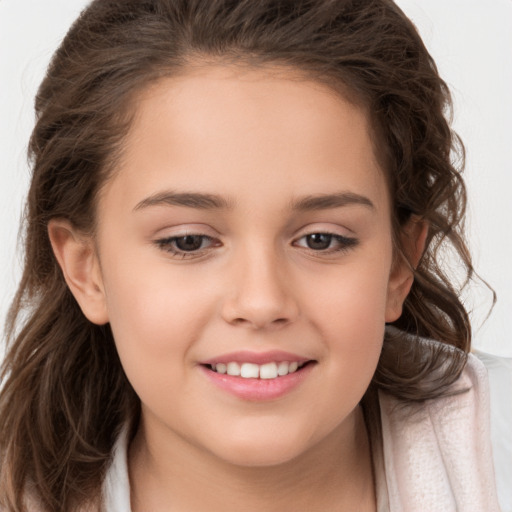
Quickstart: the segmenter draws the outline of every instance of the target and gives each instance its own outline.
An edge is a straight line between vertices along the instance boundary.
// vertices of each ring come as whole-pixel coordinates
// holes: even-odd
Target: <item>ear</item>
[[[403,254],[398,254],[395,259],[389,278],[385,322],[391,322],[395,321],[400,317],[402,313],[403,304],[410,290],[414,280],[413,270],[417,267],[425,248],[428,232],[428,224],[424,221],[413,215],[402,230],[401,239],[403,250]]]
[[[99,325],[107,323],[108,319],[104,289],[99,262],[94,244],[92,239],[83,235],[74,228],[69,221],[61,219],[52,219],[48,226],[48,233],[55,256],[63,273],[66,283],[77,301],[85,316],[92,322]]]

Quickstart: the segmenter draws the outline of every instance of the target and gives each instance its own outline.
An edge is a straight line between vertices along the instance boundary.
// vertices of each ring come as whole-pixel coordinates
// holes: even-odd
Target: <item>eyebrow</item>
[[[296,201],[292,202],[292,209],[298,211],[308,211],[321,210],[342,207],[352,205],[361,205],[369,208],[373,210],[375,209],[373,202],[367,197],[351,192],[340,192],[340,193],[312,195],[301,198]]]
[[[152,195],[139,202],[135,207],[134,211],[140,210],[148,207],[165,205],[170,206],[179,206],[205,210],[231,209],[233,205],[232,202],[220,196],[212,194],[186,192],[178,193],[170,191],[166,191]]]
[[[233,209],[234,202],[218,195],[205,193],[165,191],[149,196],[138,203],[133,210],[136,211],[153,206],[178,206],[204,210],[210,210]],[[303,212],[336,208],[352,205],[361,205],[369,208],[373,210],[375,206],[369,198],[352,192],[342,192],[331,194],[321,194],[306,196],[291,202],[291,210]]]

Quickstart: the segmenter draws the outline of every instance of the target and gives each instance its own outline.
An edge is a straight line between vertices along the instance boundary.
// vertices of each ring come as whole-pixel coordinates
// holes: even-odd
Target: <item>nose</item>
[[[225,321],[232,325],[238,325],[257,330],[281,327],[295,321],[299,314],[298,303],[292,291],[292,281],[286,274],[284,264],[272,250],[268,250],[250,254],[241,254],[236,262],[233,262],[230,276],[231,284],[227,287],[230,291],[222,304],[222,315]]]

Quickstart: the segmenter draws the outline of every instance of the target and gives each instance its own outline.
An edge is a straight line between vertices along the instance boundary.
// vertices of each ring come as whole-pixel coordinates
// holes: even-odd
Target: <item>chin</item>
[[[279,446],[277,451],[272,448],[266,447],[244,447],[235,448],[232,453],[216,454],[220,456],[228,463],[235,466],[250,468],[260,468],[283,465],[297,458],[300,454],[295,447],[287,449],[283,446]]]
[[[286,432],[282,434],[277,434],[271,431],[264,431],[263,428],[261,432],[239,436],[234,436],[227,439],[222,443],[217,444],[212,452],[215,456],[234,466],[251,468],[277,466],[287,463],[299,457],[311,448],[307,442],[306,438],[300,439],[303,436],[294,436],[291,432]]]

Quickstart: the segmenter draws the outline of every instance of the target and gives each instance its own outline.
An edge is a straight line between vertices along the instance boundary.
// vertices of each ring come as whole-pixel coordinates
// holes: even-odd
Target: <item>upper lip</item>
[[[312,360],[309,358],[304,357],[292,353],[279,350],[274,350],[263,352],[245,351],[239,351],[223,354],[201,362],[201,364],[210,365],[221,363],[226,364],[230,362],[245,363],[249,363],[261,365],[272,362],[296,362],[300,364]]]

